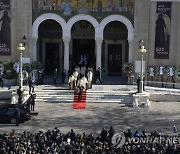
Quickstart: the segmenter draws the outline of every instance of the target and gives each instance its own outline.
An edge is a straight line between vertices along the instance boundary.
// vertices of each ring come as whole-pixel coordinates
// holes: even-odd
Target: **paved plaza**
[[[176,125],[177,131],[180,129],[180,102],[151,102],[151,108],[133,108],[130,104],[114,103],[87,103],[86,110],[73,110],[73,103],[57,103],[41,102],[37,102],[35,107],[35,111],[38,112],[38,115],[32,115],[32,119],[18,126],[16,126],[9,124],[0,124],[0,133],[9,132],[13,130],[13,128],[16,132],[20,132],[27,131],[36,132],[39,130],[43,130],[45,131],[57,127],[63,132],[67,132],[73,128],[75,132],[82,133],[84,132],[96,134],[100,132],[102,128],[110,129],[108,128],[112,125],[117,132],[125,131],[130,128],[133,130],[139,130],[137,131],[146,130],[149,132],[156,130],[165,133],[172,134],[172,125],[174,120]],[[158,89],[152,87],[148,87],[148,91],[154,91]],[[167,93],[171,91],[172,93],[173,89],[161,89]],[[135,90],[133,85],[129,90]],[[174,89],[177,94],[180,90]]]

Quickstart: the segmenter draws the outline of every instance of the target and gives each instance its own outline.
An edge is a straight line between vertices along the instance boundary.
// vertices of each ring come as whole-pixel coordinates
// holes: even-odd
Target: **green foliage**
[[[127,72],[132,73],[134,72],[134,65],[131,63],[124,63],[123,66],[122,71],[123,69],[123,72],[129,71]]]
[[[19,63],[20,66],[20,63],[18,62],[14,63],[10,62],[6,64],[2,64],[0,61],[0,71],[3,70],[4,74],[4,78],[9,79],[13,79],[15,78],[17,73],[16,72],[16,68]],[[31,64],[27,63],[23,65],[23,71],[25,71],[29,73],[34,70],[38,70],[38,69],[42,68],[42,64],[39,62],[34,62]]]
[[[31,65],[31,70],[37,70],[42,68],[42,64],[40,62],[34,61],[33,61]]]
[[[22,69],[27,72],[30,73],[32,69],[30,64],[28,63],[26,63],[24,64]]]

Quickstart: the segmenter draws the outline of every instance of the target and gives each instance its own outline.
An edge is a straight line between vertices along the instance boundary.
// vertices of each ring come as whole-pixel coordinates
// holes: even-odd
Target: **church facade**
[[[123,75],[123,65],[129,63],[135,65],[135,72],[139,74],[141,58],[141,54],[139,51],[139,41],[143,39],[145,48],[148,50],[144,55],[144,67],[147,68],[151,66],[164,66],[168,67],[172,66],[178,70],[180,66],[179,55],[180,41],[180,2],[176,0],[127,0],[44,0],[0,0],[0,60],[1,63],[15,62],[19,61],[19,52],[17,49],[19,43],[21,42],[24,35],[26,39],[25,50],[23,53],[23,63],[30,63],[36,61],[41,62],[43,66],[48,74],[52,73],[55,68],[59,70],[65,69],[66,71],[79,65],[86,65],[86,67],[101,68],[104,74],[111,75]]]

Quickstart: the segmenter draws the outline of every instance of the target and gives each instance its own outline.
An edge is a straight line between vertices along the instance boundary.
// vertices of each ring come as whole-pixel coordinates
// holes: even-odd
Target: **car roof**
[[[23,105],[19,104],[2,104],[1,103],[0,108],[11,108],[9,107],[14,108],[20,108],[25,107]]]

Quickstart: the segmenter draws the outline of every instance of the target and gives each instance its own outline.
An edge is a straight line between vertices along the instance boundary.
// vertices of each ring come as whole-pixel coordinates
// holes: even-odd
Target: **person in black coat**
[[[17,90],[18,100],[18,104],[22,104],[22,93],[21,86],[19,86],[19,88]]]
[[[79,102],[82,98],[82,92],[84,88],[83,86],[78,85],[76,88],[75,86],[74,93],[78,94],[78,100]]]
[[[143,77],[143,91],[145,91],[145,77]]]
[[[102,143],[103,142],[106,142],[107,141],[107,137],[108,133],[107,130],[106,130],[103,128],[100,134],[101,138]]]
[[[69,143],[65,146],[65,150],[66,154],[73,154],[72,151],[72,147],[70,143],[68,142]]]
[[[29,92],[30,95],[31,93],[31,89],[33,93],[34,91],[34,87],[32,82],[32,78],[31,75],[28,79]]]
[[[42,68],[38,71],[38,75],[37,86],[40,85],[44,84],[44,68]]]
[[[58,74],[57,67],[54,71],[54,85],[57,85],[57,78]]]
[[[31,94],[30,99],[31,99],[30,102],[30,107],[31,111],[34,111],[35,105],[35,95]]]
[[[64,69],[62,72],[62,84],[64,84],[66,76],[66,73]]]
[[[0,82],[2,89],[4,87],[3,76],[3,72],[0,72]]]
[[[140,91],[140,83],[141,79],[140,76],[138,76],[137,81],[137,93],[141,92]]]
[[[95,85],[98,78],[99,81],[101,85],[102,84],[100,71],[100,67],[98,67],[97,71],[96,69],[95,78]]]

